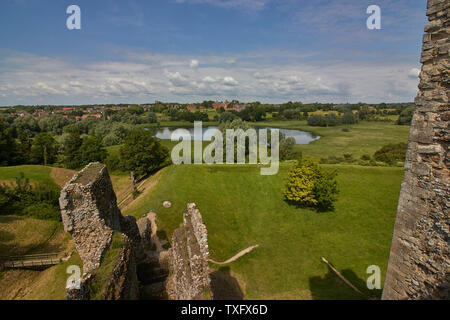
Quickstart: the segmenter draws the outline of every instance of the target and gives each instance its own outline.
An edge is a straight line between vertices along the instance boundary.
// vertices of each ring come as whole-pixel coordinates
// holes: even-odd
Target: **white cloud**
[[[212,83],[216,82],[217,81],[213,78],[209,76],[205,76],[207,77],[203,78],[203,82]]]
[[[199,64],[198,60],[191,60],[190,65],[191,68],[196,68],[200,65]]]
[[[238,84],[238,82],[232,77],[226,76],[228,77],[224,77],[223,81],[225,85],[230,86],[237,86]]]
[[[409,62],[388,63],[383,61],[370,63],[366,62],[335,62],[311,61],[299,62],[300,59],[289,59],[289,54],[270,55],[264,56],[247,53],[235,57],[244,62],[237,65],[224,64],[225,58],[220,56],[200,56],[203,67],[195,70],[185,63],[193,58],[182,55],[135,54],[125,55],[127,61],[111,61],[75,63],[64,58],[52,58],[17,52],[0,52],[0,105],[29,104],[137,103],[151,102],[155,100],[186,102],[201,101],[205,99],[221,100],[237,98],[242,101],[281,102],[285,101],[322,102],[332,102],[339,103],[363,101],[367,103],[412,101],[417,93],[418,69],[412,68]]]

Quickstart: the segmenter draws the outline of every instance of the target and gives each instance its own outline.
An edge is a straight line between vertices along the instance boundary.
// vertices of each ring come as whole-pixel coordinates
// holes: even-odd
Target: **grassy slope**
[[[50,177],[51,171],[51,167],[47,167],[38,165],[25,165],[21,166],[0,167],[0,181],[14,181],[20,174],[22,171],[27,179],[28,178],[32,182],[39,182],[56,185],[55,181]]]
[[[63,251],[68,253],[75,248],[70,236],[64,231],[61,222],[40,220],[12,214],[7,216],[0,216],[0,255],[13,255],[32,254],[46,252],[58,252]],[[69,261],[47,269],[43,271],[23,270],[11,270],[0,273],[0,299],[65,299],[65,286],[67,277],[66,268],[70,265],[75,264],[83,267],[78,254],[74,253]],[[14,181],[22,171],[32,182],[39,182],[63,186],[73,175],[74,171],[64,169],[41,166],[31,166],[27,165],[14,167],[0,167],[0,181]],[[129,185],[128,177],[121,175],[110,175],[114,188],[119,197]]]
[[[356,166],[328,166],[339,170],[338,179],[341,193],[334,212],[320,213],[288,206],[283,200],[281,189],[289,167],[285,163],[276,176],[261,176],[257,168],[250,166],[172,166],[163,170],[160,182],[149,195],[137,199],[124,213],[140,217],[151,209],[158,213],[159,229],[170,235],[183,219],[181,213],[189,202],[194,202],[198,205],[208,229],[211,257],[222,262],[239,251],[254,244],[260,244],[259,248],[230,265],[232,271],[238,274],[245,280],[246,298],[326,298],[360,298],[355,293],[337,280],[320,260],[323,255],[357,286],[368,294],[374,295],[365,288],[366,268],[373,264],[381,266],[381,275],[385,274],[399,191],[403,173],[401,168],[360,167]],[[165,199],[173,202],[172,208],[164,209],[161,204]]]

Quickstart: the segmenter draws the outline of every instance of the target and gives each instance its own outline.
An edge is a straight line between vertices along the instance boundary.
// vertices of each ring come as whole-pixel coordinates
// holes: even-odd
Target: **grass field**
[[[149,193],[139,198],[127,207],[124,213],[140,217],[153,209],[158,215],[158,228],[169,237],[182,221],[182,214],[188,202],[195,202],[202,214],[208,229],[210,251],[211,257],[217,261],[224,261],[243,249],[256,244],[260,247],[230,265],[231,272],[237,275],[245,292],[245,298],[256,299],[353,299],[364,298],[347,287],[321,261],[322,256],[328,259],[343,274],[368,296],[379,296],[380,292],[369,292],[365,285],[366,268],[371,265],[380,265],[382,277],[385,274],[397,203],[403,172],[402,168],[366,167],[337,165],[326,167],[337,168],[340,193],[335,212],[317,213],[313,211],[293,207],[284,202],[281,191],[289,166],[283,163],[277,176],[260,176],[257,166],[170,166],[162,171],[159,184]],[[169,210],[162,207],[163,200],[170,200],[173,205]]]
[[[47,167],[38,165],[24,165],[22,166],[0,167],[0,181],[15,181],[16,178],[19,177],[22,171],[27,179],[28,178],[30,182],[34,182],[36,183],[40,182],[45,184],[58,185],[51,177],[51,167]]]
[[[251,123],[255,126],[265,126],[288,129],[296,129],[311,132],[322,137],[318,140],[314,141],[307,145],[295,145],[294,151],[301,151],[303,154],[318,160],[332,156],[341,156],[344,154],[352,154],[355,159],[359,159],[362,155],[367,154],[372,155],[384,145],[391,143],[407,142],[410,128],[409,126],[400,126],[390,122],[361,121],[353,125],[345,125],[333,127],[316,127],[308,126],[306,121],[268,121],[264,122]],[[343,128],[348,128],[350,132],[343,132]]]

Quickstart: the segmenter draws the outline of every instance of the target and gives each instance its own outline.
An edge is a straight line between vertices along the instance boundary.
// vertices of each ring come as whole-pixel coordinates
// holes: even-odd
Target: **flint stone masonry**
[[[62,191],[59,199],[62,219],[65,231],[71,234],[76,246],[77,251],[83,262],[83,276],[80,289],[68,288],[67,293],[67,298],[76,300],[89,299],[89,286],[91,281],[95,281],[95,271],[100,265],[103,256],[110,246],[114,232],[122,233],[124,244],[121,250],[117,261],[107,283],[104,299],[137,299],[139,295],[139,284],[136,273],[136,263],[145,258],[142,242],[136,220],[132,217],[123,217],[117,205],[117,201],[108,172],[105,166],[99,163],[91,163],[73,177],[66,185]]]
[[[169,251],[169,275],[166,286],[169,299],[176,300],[183,300],[206,299],[205,293],[210,292],[210,282],[208,261],[209,257],[209,253],[206,227],[203,223],[201,215],[195,204],[187,204],[187,210],[183,214],[183,225],[175,231],[172,238],[172,246]]]
[[[62,219],[65,231],[71,234],[75,242],[76,248],[83,262],[84,273],[89,273],[99,267],[102,256],[111,243],[113,231],[121,231],[120,221],[122,216],[117,204],[116,198],[109,175],[105,166],[98,163],[91,163],[73,177],[66,185],[62,191],[59,200]]]
[[[137,269],[136,260],[134,252],[135,244],[125,235],[123,235],[124,245],[121,249],[118,260],[108,280],[103,300],[138,300],[140,296],[139,287],[139,282],[137,276]]]
[[[450,46],[449,36],[450,32],[450,0],[429,0],[427,10],[429,22],[425,29],[426,33],[423,38],[422,69],[420,76],[419,92],[415,102],[417,107],[412,122],[405,165],[405,176],[400,195],[383,295],[382,299],[450,299],[450,256],[449,241],[450,219],[450,191],[449,153],[450,137],[449,130],[450,110],[449,106],[450,80],[449,52]]]

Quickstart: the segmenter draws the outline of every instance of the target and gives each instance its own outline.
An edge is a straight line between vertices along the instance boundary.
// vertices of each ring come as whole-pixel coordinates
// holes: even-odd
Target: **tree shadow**
[[[285,199],[284,198],[284,202],[291,206],[295,207],[297,209],[304,209],[314,211],[317,213],[335,212],[335,208],[334,204],[327,206],[318,206],[312,207],[299,204],[296,202],[291,200]]]
[[[213,300],[243,300],[244,294],[236,278],[232,276],[229,267],[223,267],[215,271],[210,274],[211,280],[211,288],[213,295]]]
[[[379,299],[381,296],[382,290],[369,290],[365,280],[360,278],[350,269],[345,269],[339,271],[346,279],[363,293],[363,294],[357,292],[336,275],[337,274],[327,265],[328,271],[323,277],[318,276],[309,278],[310,289],[313,300],[356,300]]]

